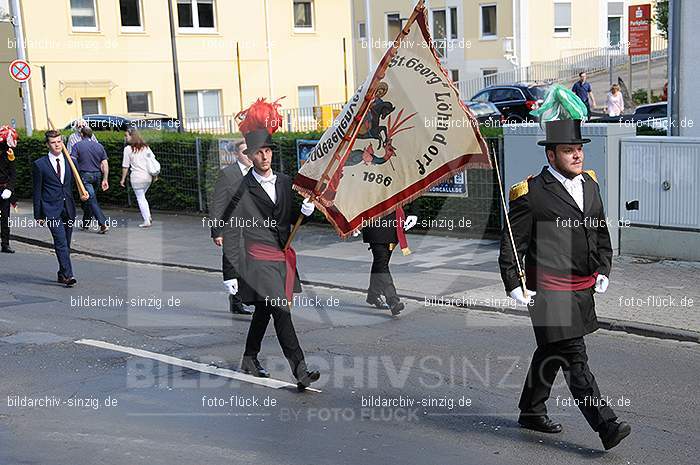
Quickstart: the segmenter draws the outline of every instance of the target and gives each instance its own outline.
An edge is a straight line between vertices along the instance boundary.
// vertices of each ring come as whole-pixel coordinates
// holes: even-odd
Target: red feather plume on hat
[[[281,127],[283,120],[282,116],[278,110],[281,106],[278,102],[283,97],[271,103],[266,102],[264,98],[260,98],[247,109],[242,111],[236,115],[236,119],[243,119],[239,124],[240,132],[245,135],[255,130],[266,129],[271,136],[275,131]]]

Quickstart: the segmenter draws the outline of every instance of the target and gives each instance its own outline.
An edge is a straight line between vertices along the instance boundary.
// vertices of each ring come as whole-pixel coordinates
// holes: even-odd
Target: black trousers
[[[9,246],[10,234],[10,225],[9,221],[10,215],[10,205],[11,207],[10,199],[0,199],[0,244],[3,246]]]
[[[368,292],[368,298],[371,299],[384,295],[388,305],[392,305],[399,301],[392,277],[389,268],[389,264],[393,250],[390,250],[389,244],[371,243],[369,247],[373,255],[373,261],[371,269],[370,280]]]
[[[603,428],[606,422],[617,420],[616,416],[612,409],[601,401],[600,392],[594,377],[589,368],[585,345],[583,337],[579,337],[554,342],[538,347],[534,353],[520,400],[519,407],[523,414],[543,415],[547,413],[545,402],[549,397],[552,385],[560,368],[564,373],[565,379],[573,398],[578,401],[578,407],[593,430],[598,431]]]
[[[292,322],[290,309],[286,307],[281,307],[269,305],[264,302],[259,302],[255,304],[255,309],[247,336],[244,357],[256,357],[260,351],[262,340],[265,334],[271,316],[274,321],[274,325],[278,340],[284,355],[287,359],[296,378],[302,377],[307,370],[302,349],[301,348]]]

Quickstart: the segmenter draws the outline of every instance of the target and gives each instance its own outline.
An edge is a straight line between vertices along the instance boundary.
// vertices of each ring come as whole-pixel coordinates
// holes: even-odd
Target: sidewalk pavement
[[[608,292],[596,295],[596,310],[603,327],[645,335],[700,342],[700,262],[657,261],[627,256],[615,257]],[[506,297],[498,269],[498,241],[408,234],[412,254],[406,257],[397,251],[392,258],[392,272],[399,294],[428,306],[452,307],[456,306],[526,315],[527,310]],[[136,211],[106,209],[105,214],[115,226],[104,236],[92,231],[74,230],[72,247],[74,252],[105,258],[183,267],[215,272],[221,270],[221,251],[211,241],[209,228],[204,225],[203,216],[155,213],[153,228],[139,229],[140,215]],[[372,256],[359,237],[341,241],[330,227],[321,225],[303,225],[293,243],[298,256],[298,269],[303,283],[361,291],[367,288]],[[13,239],[51,247],[49,229],[32,226],[31,204],[21,202],[19,212],[13,212],[11,218]],[[79,268],[75,276],[80,278]]]

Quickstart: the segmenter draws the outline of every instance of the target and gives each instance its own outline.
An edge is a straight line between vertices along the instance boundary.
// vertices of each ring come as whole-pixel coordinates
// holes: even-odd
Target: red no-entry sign
[[[14,60],[9,67],[10,74],[12,78],[18,82],[25,82],[30,78],[31,74],[31,69],[30,64],[23,60]]]

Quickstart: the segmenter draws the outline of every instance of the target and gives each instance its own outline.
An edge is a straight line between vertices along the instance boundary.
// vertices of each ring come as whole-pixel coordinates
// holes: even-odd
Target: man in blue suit
[[[72,192],[74,180],[70,167],[62,152],[63,142],[61,134],[57,131],[52,130],[45,132],[45,140],[50,152],[45,156],[35,161],[33,165],[33,200],[34,218],[42,224],[46,223],[50,230],[53,238],[55,252],[59,263],[58,282],[71,288],[77,282],[73,274],[70,256],[70,246],[73,226],[76,215],[76,210]]]

